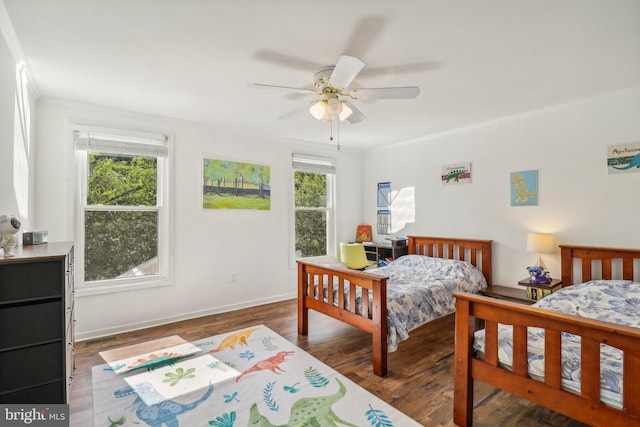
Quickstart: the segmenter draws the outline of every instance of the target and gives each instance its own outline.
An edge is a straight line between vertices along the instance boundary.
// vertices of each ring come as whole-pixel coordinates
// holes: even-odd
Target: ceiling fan
[[[280,90],[295,93],[315,95],[317,98],[310,103],[309,111],[317,120],[332,121],[337,118],[341,121],[346,120],[353,124],[361,121],[366,117],[353,104],[350,100],[369,99],[409,99],[417,97],[420,93],[418,86],[398,87],[366,88],[348,89],[349,85],[366,64],[359,59],[348,55],[341,55],[335,66],[326,66],[319,69],[314,73],[313,82],[314,89],[297,88],[254,83],[248,86],[252,88]]]

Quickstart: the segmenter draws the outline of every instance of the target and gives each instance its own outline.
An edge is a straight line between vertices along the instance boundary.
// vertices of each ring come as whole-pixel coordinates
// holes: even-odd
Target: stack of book
[[[562,287],[562,282],[557,279],[552,279],[550,283],[532,283],[529,278],[518,281],[518,285],[522,286],[526,286],[527,290],[527,296],[530,300],[534,301],[538,301],[556,291]]]

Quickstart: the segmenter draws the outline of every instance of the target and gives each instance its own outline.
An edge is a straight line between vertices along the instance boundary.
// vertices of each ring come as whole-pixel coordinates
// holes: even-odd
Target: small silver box
[[[23,232],[23,245],[34,245],[46,243],[48,242],[48,231],[34,231],[32,232]]]

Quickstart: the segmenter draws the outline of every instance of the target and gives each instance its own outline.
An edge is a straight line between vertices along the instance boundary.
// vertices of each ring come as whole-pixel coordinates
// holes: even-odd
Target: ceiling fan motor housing
[[[314,73],[314,85],[318,90],[322,90],[329,85],[329,81],[332,74],[336,66],[326,66],[321,68]]]

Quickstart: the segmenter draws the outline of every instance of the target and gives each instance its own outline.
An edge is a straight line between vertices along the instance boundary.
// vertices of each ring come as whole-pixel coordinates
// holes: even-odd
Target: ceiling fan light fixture
[[[327,102],[327,106],[326,108],[328,113],[332,116],[338,115],[342,112],[343,104],[337,98],[332,98]]]
[[[341,111],[338,116],[341,121],[343,121],[349,117],[353,112],[351,108],[343,101],[341,102],[342,106],[342,107]]]
[[[322,121],[327,112],[325,102],[326,101],[322,100],[312,104],[309,110],[312,116],[317,119]]]

